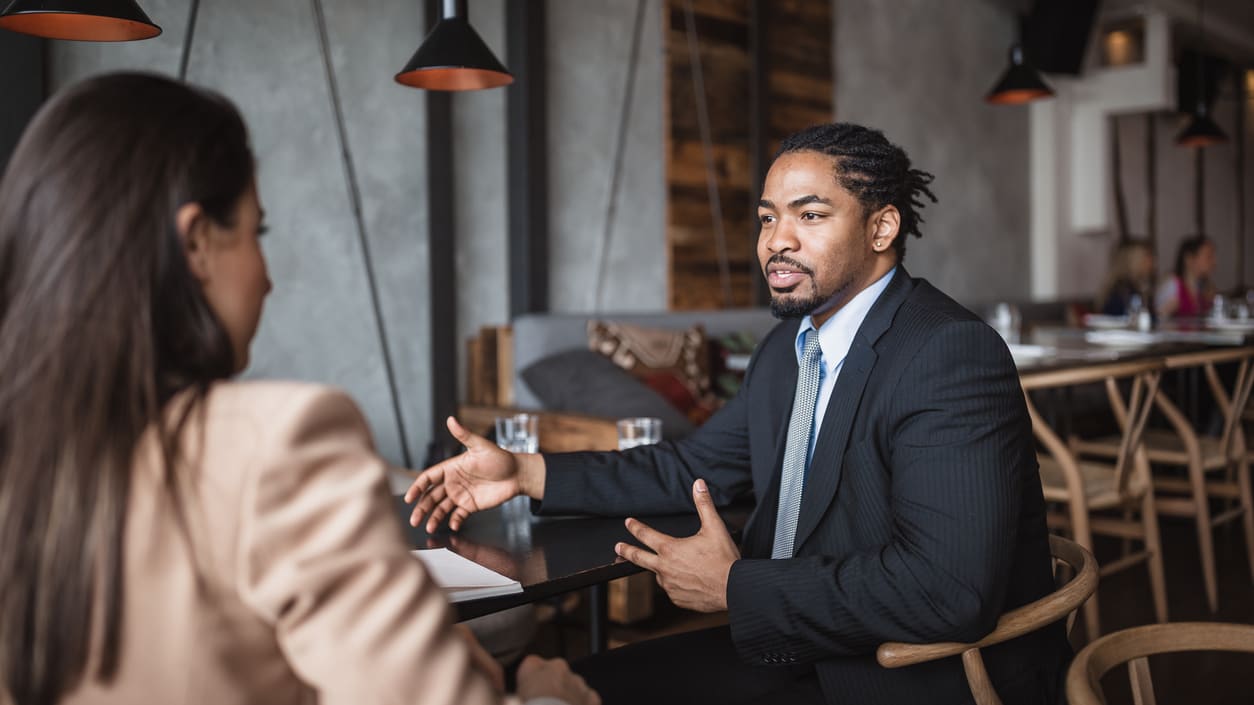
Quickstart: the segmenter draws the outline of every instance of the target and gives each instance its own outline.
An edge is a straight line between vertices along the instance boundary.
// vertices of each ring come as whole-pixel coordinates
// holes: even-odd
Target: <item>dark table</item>
[[[416,548],[445,548],[522,583],[521,593],[465,601],[453,604],[459,620],[471,619],[579,589],[591,588],[590,646],[593,653],[606,648],[605,622],[607,609],[605,582],[643,571],[614,554],[614,545],[621,540],[639,544],[627,531],[622,517],[533,517],[529,499],[518,497],[497,508],[471,515],[454,534],[444,524],[432,535],[422,527],[409,527],[408,520],[412,507],[399,496],[394,499],[411,544]],[[695,534],[701,524],[695,512],[686,515],[638,516],[652,527],[672,536],[685,537]],[[735,537],[747,519],[752,507],[738,506],[720,512]]]

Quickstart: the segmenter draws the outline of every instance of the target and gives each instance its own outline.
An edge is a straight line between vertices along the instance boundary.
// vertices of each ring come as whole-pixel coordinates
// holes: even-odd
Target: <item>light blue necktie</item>
[[[788,433],[783,461],[776,527],[771,558],[792,558],[804,482],[814,416],[821,375],[821,352],[817,330],[811,330],[806,332],[806,338],[800,360],[796,390],[788,429]]]

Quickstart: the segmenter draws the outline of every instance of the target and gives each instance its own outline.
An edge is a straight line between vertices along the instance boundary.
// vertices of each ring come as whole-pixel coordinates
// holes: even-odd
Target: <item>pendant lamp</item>
[[[1197,148],[1227,143],[1228,137],[1209,115],[1206,92],[1205,76],[1206,56],[1198,51],[1196,59],[1198,69],[1197,92],[1197,100],[1195,108],[1183,130],[1176,136],[1176,145]],[[1198,1],[1198,27],[1205,44],[1205,34],[1203,24],[1203,0]]]
[[[1044,81],[1036,69],[1026,62],[1021,45],[1017,43],[1011,46],[1009,53],[1010,64],[1006,71],[985,98],[987,103],[999,105],[1023,104],[1033,100],[1054,96],[1054,92]]]
[[[442,18],[431,31],[402,71],[394,79],[403,85],[430,90],[459,91],[493,88],[511,84],[514,78],[497,59],[468,21],[467,0],[444,0]]]
[[[161,35],[162,29],[151,21],[134,0],[4,0],[0,0],[0,28],[50,39],[111,42],[146,39]]]

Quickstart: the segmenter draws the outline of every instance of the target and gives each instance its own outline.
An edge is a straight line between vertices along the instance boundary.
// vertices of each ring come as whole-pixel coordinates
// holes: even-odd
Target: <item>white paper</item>
[[[458,602],[472,599],[523,592],[520,583],[461,556],[445,548],[412,550],[411,553],[420,559],[434,580],[445,592],[450,602]]]

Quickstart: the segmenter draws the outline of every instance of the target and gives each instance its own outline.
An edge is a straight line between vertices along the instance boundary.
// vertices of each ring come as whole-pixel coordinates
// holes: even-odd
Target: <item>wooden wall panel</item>
[[[750,101],[752,66],[749,0],[691,0],[694,17],[708,112],[713,166],[723,221],[731,291],[723,292],[715,216],[707,181],[707,156],[701,135],[687,29],[686,0],[665,0],[666,106],[668,298],[671,309],[700,309],[751,306],[754,280],[761,276],[756,255],[756,193],[751,193],[751,115],[755,108]],[[832,57],[830,3],[811,0],[783,0],[769,4],[765,62],[767,73],[766,138],[772,153],[784,136],[807,126],[832,120]]]

